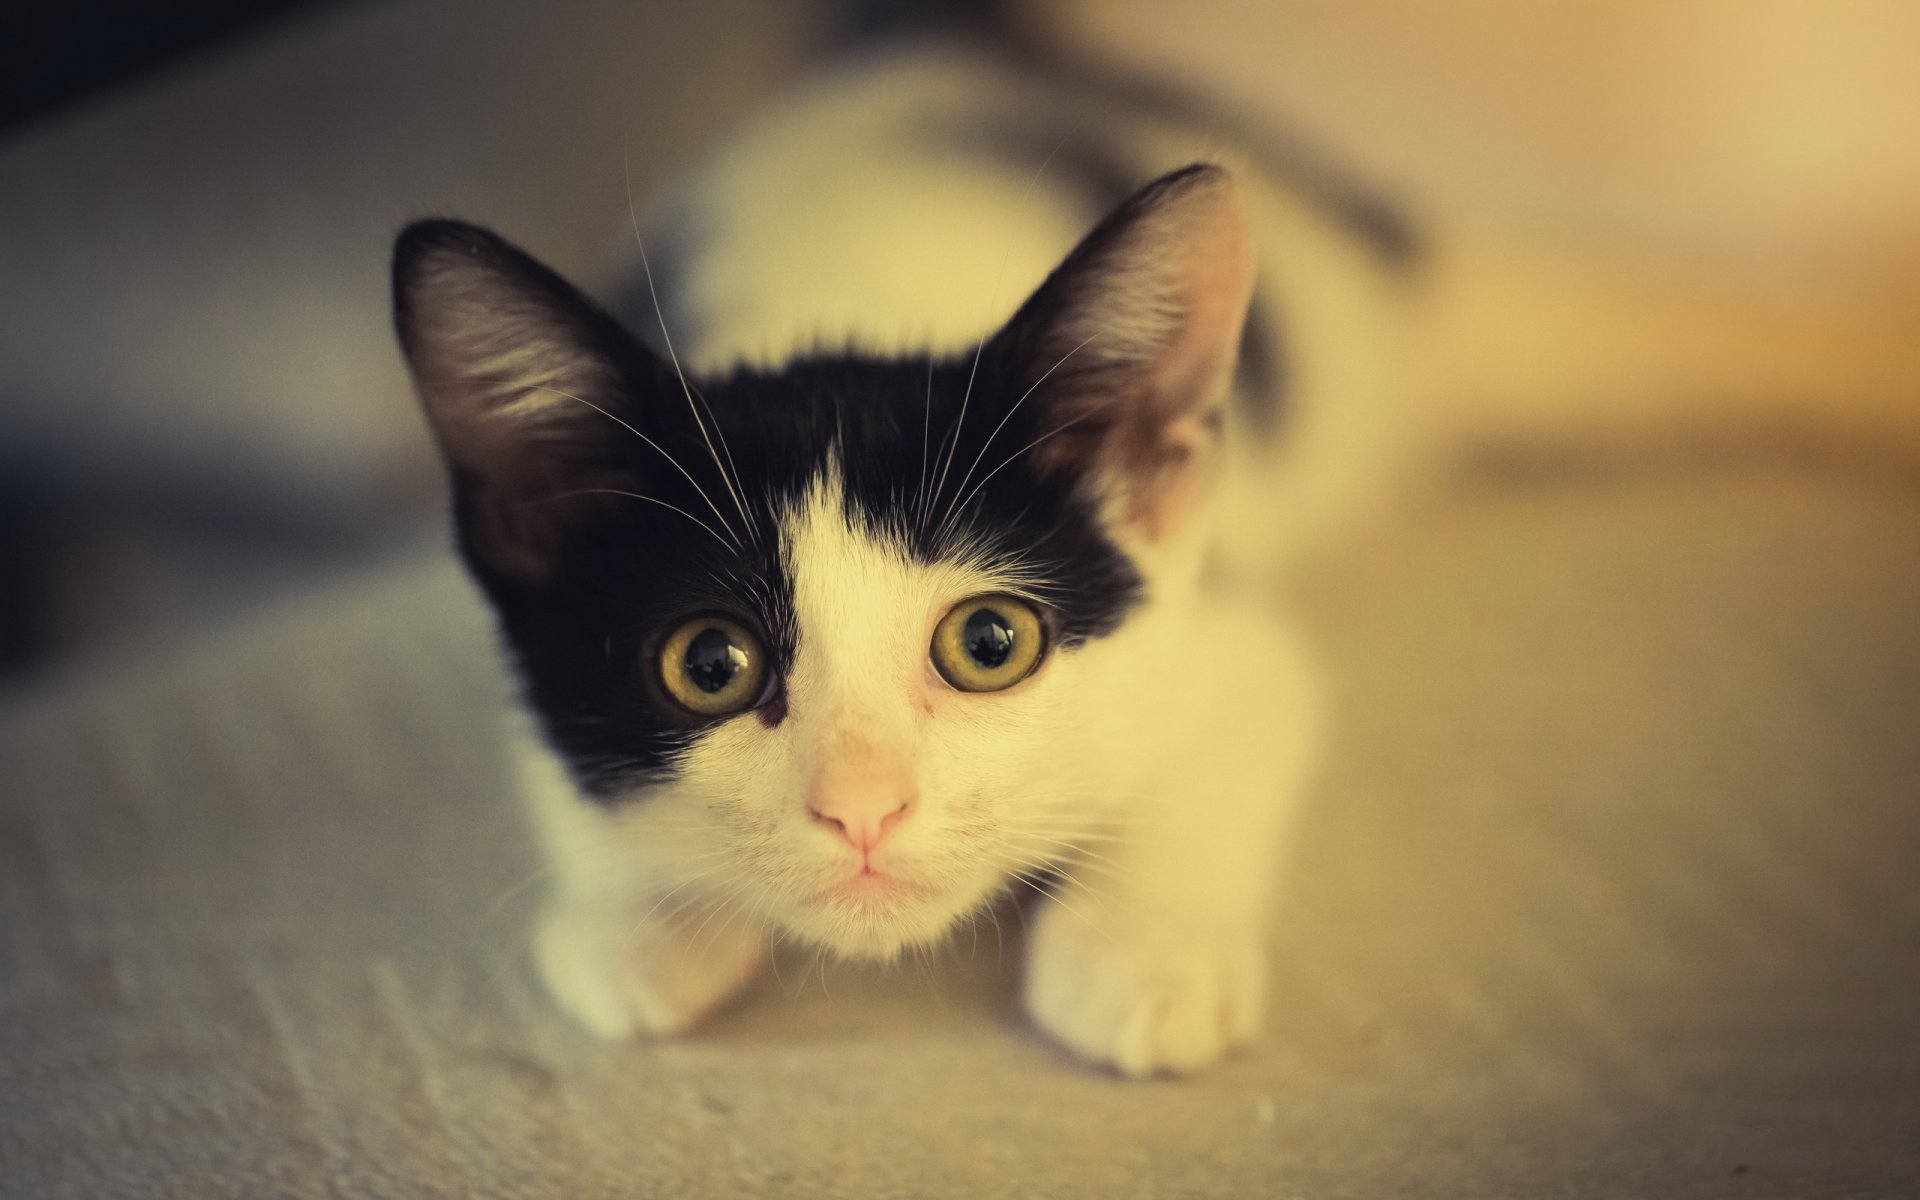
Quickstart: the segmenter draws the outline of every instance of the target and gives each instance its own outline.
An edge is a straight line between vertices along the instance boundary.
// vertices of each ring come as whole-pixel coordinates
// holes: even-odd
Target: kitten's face
[[[1016,872],[1033,871],[1095,821],[1069,798],[1076,731],[1091,700],[1075,670],[1085,643],[1068,629],[1116,622],[1134,593],[1123,562],[1082,524],[1083,608],[1058,609],[1060,560],[1023,552],[1007,537],[995,548],[918,557],[903,539],[849,510],[840,471],[831,466],[782,512],[778,524],[788,598],[789,648],[775,652],[777,681],[758,715],[721,721],[690,740],[674,769],[675,781],[635,808],[633,835],[679,841],[674,863],[699,863],[704,853],[727,863],[728,891],[793,932],[848,954],[890,955],[905,943],[934,939]],[[999,663],[1011,685],[991,692],[962,691],[948,680],[934,650],[938,627],[956,611],[981,626],[1045,638],[1037,665],[1023,675],[1015,657]],[[1038,628],[1012,627],[1016,606],[1026,603],[1041,620]],[[962,644],[956,667],[990,675]],[[979,658],[996,658],[991,642]]]
[[[667,886],[697,880],[681,897],[694,902],[717,890],[805,936],[847,953],[884,954],[936,935],[1017,869],[1034,869],[1075,830],[1055,808],[1068,789],[1061,770],[1091,698],[1076,684],[1077,659],[1122,623],[1139,594],[1140,577],[1077,489],[1008,468],[985,482],[962,516],[946,504],[1039,433],[1016,416],[988,447],[982,399],[1006,412],[1003,380],[977,378],[967,426],[981,421],[946,475],[932,445],[923,485],[917,421],[894,421],[891,402],[903,387],[926,396],[926,363],[895,366],[844,359],[700,384],[723,477],[683,398],[632,432],[589,411],[612,434],[602,462],[620,465],[596,485],[634,495],[585,494],[554,503],[570,513],[543,578],[506,579],[480,561],[538,714],[582,785]],[[962,691],[945,674],[933,648],[943,617],[972,600],[1039,660],[996,691]],[[967,364],[936,364],[934,435],[957,418]],[[988,665],[967,657],[946,667],[986,674]],[[702,486],[667,467],[661,451],[672,454]],[[733,712],[693,711],[717,702]]]
[[[536,716],[584,792],[662,894],[681,885],[848,955],[882,956],[937,937],[1018,874],[1035,872],[1099,822],[1101,796],[1086,794],[1089,718],[1108,707],[1120,631],[1155,581],[1156,548],[1189,533],[1245,300],[1244,232],[1224,176],[1202,168],[1154,184],[1103,224],[978,355],[945,362],[839,355],[687,383],[549,272],[488,234],[446,222],[417,226],[402,237],[395,268],[401,334],[453,474],[463,554],[496,607]]]

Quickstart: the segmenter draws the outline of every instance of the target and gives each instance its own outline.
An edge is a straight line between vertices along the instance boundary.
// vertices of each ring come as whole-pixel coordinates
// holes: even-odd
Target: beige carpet
[[[916,1196],[1687,1197],[1914,1196],[1920,1179],[1920,488],[1829,474],[1672,471],[1551,486],[1482,484],[1341,553],[1316,573],[1308,605],[1338,682],[1338,736],[1307,816],[1280,916],[1272,1029],[1258,1052],[1191,1081],[1134,1085],[1083,1069],[1042,1042],[1011,1007],[1018,924],[896,973],[817,968],[802,954],[697,1038],[666,1044],[596,1045],[546,1009],[521,953],[534,864],[503,788],[489,723],[499,692],[477,604],[432,551],[322,592],[222,639],[51,685],[0,717],[0,1193],[10,1196]]]

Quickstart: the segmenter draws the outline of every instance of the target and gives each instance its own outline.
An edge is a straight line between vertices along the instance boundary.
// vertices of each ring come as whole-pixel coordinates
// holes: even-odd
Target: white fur
[[[1004,693],[962,694],[943,683],[927,656],[935,623],[954,603],[984,592],[1026,593],[1034,582],[964,560],[924,565],[873,531],[848,526],[832,471],[785,521],[799,636],[784,720],[771,729],[751,713],[724,722],[690,752],[678,783],[611,811],[582,800],[543,752],[529,751],[528,789],[559,882],[540,939],[540,964],[552,993],[591,1028],[608,1035],[682,1030],[748,979],[772,938],[794,938],[852,956],[885,958],[945,937],[1024,872],[1062,867],[1066,880],[1032,919],[1023,998],[1035,1020],[1082,1056],[1136,1075],[1200,1067],[1253,1036],[1260,1022],[1265,936],[1274,864],[1320,733],[1314,669],[1283,617],[1253,593],[1202,586],[1202,563],[1251,563],[1281,544],[1273,497],[1241,545],[1222,532],[1260,497],[1247,480],[1272,464],[1232,451],[1217,489],[1174,537],[1126,544],[1152,595],[1115,633],[1051,655],[1034,675]],[[749,139],[700,194],[706,218],[723,236],[693,282],[706,336],[691,357],[706,366],[742,357],[776,360],[820,336],[887,348],[963,348],[1002,320],[1085,230],[1085,221],[1024,179],[932,159],[888,140],[882,113],[935,101],[959,104],[980,81],[958,64],[921,64],[912,79],[881,73],[858,102],[832,93]],[[1327,276],[1320,310],[1284,302],[1290,347],[1365,338],[1380,306],[1349,252],[1275,199],[1264,214],[1289,242],[1289,271]],[[909,806],[871,860],[891,884],[862,880],[860,854],[808,812],[809,791],[825,762],[863,761]],[[1386,363],[1336,352],[1295,381],[1310,390],[1377,391]],[[1373,409],[1363,398],[1306,437],[1329,439]]]
[[[1030,678],[1003,693],[962,694],[943,683],[927,657],[934,624],[954,604],[980,592],[1021,592],[1027,582],[963,562],[917,565],[898,546],[848,524],[831,474],[786,523],[801,641],[788,682],[788,718],[770,729],[751,713],[728,720],[689,755],[681,782],[609,812],[580,799],[545,755],[529,755],[526,781],[559,884],[540,941],[540,963],[553,994],[590,1027],[606,1035],[682,1030],[748,978],[770,935],[795,937],[850,956],[890,957],[909,945],[937,942],[1007,885],[1009,873],[1085,857],[1084,866],[1034,920],[1027,1002],[1036,1017],[1074,1050],[1134,1073],[1197,1067],[1250,1035],[1258,1016],[1262,928],[1272,856],[1315,733],[1312,674],[1298,648],[1268,614],[1180,588],[1140,611],[1114,635],[1054,655]],[[878,890],[860,879],[860,855],[808,814],[806,789],[822,760],[850,751],[911,766],[911,807],[872,860],[894,883]]]
[[[1320,734],[1315,675],[1288,623],[1261,598],[1272,567],[1343,524],[1448,425],[1573,426],[1620,407],[1579,401],[1624,393],[1649,425],[1674,392],[1643,386],[1652,375],[1745,403],[1765,380],[1810,381],[1804,396],[1910,395],[1914,356],[1852,353],[1854,342],[1728,305],[1691,306],[1655,288],[1595,289],[1448,243],[1418,289],[1391,278],[1309,206],[1242,173],[1263,292],[1286,351],[1288,436],[1271,452],[1229,430],[1213,492],[1171,543],[1126,545],[1147,574],[1152,598],[1113,635],[1053,655],[1034,676],[1004,694],[966,695],[945,688],[926,660],[933,623],[957,599],[1025,585],[963,561],[927,566],[844,520],[831,475],[786,523],[796,563],[800,644],[784,723],[734,717],[692,755],[681,784],[612,813],[583,802],[544,752],[529,752],[528,787],[560,882],[541,940],[542,969],[558,999],[603,1034],[682,1029],[747,979],[774,935],[875,958],[942,937],[1023,867],[1064,866],[1066,882],[1032,920],[1023,998],[1032,1017],[1068,1048],[1134,1075],[1200,1067],[1256,1033],[1261,1009],[1265,916],[1289,819]],[[1016,75],[934,54],[883,65],[819,90],[751,131],[683,201],[713,233],[689,297],[703,335],[689,357],[705,367],[744,358],[775,362],[820,340],[888,350],[965,350],[1003,319],[1085,231],[1085,215],[1023,174],[943,157],[917,136],[927,121],[993,104],[1015,111],[1047,102]],[[857,891],[858,853],[807,813],[807,789],[820,763],[865,759],[909,805],[874,861],[909,888]],[[1132,128],[1142,180],[1220,150],[1179,129]],[[1912,405],[1888,428],[1913,430]],[[1752,328],[1783,331],[1755,346]]]

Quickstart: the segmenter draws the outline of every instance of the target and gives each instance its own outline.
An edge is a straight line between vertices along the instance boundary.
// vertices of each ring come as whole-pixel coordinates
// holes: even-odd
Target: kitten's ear
[[[429,220],[407,227],[396,242],[393,269],[395,325],[420,398],[453,477],[462,543],[468,554],[509,575],[534,580],[546,573],[568,518],[580,515],[582,501],[563,497],[611,480],[613,439],[632,436],[619,423],[634,420],[628,401],[658,364],[617,323],[558,275],[486,229],[454,221]]]
[[[1249,230],[1233,180],[1220,166],[1196,164],[1163,177],[1135,194],[1099,224],[1051,274],[995,338],[996,350],[1009,355],[1019,387],[1044,407],[1043,440],[1031,450],[1041,471],[1072,470],[1095,481],[1115,518],[1151,542],[1179,525],[1201,495],[1217,449],[1222,415],[1253,284]]]

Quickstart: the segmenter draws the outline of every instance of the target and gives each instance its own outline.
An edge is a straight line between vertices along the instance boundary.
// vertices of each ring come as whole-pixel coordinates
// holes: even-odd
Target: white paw
[[[553,908],[544,916],[536,937],[536,961],[544,984],[558,1005],[594,1033],[606,1038],[626,1038],[638,1033],[667,1036],[690,1028],[749,982],[767,958],[766,940],[758,929],[682,930],[661,922],[637,922],[631,914],[614,915],[605,911]]]
[[[1117,932],[1111,935],[1057,904],[1042,902],[1032,924],[1023,994],[1028,1012],[1047,1033],[1083,1057],[1135,1077],[1192,1071],[1210,1064],[1257,1037],[1263,1004],[1265,952],[1253,937],[1214,938],[1196,931]]]

